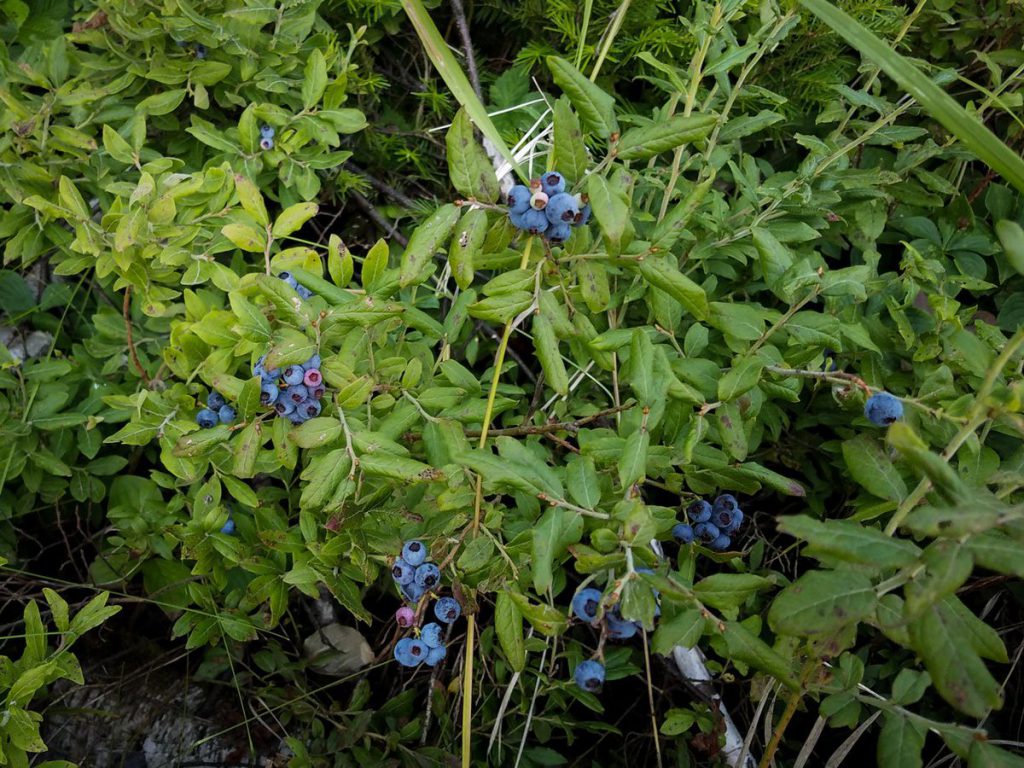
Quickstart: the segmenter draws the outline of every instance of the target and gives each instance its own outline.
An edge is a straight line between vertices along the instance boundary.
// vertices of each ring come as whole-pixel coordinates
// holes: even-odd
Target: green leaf
[[[819,521],[806,516],[788,516],[780,519],[778,530],[809,542],[807,553],[813,556],[821,555],[863,565],[875,566],[879,569],[901,568],[916,562],[921,550],[911,542],[886,535],[878,529],[849,520],[831,520]]]
[[[879,734],[876,754],[879,768],[920,768],[923,764],[921,755],[925,741],[926,731],[921,725],[899,714],[885,711],[883,726]]]
[[[598,174],[591,174],[587,179],[587,189],[594,216],[601,229],[602,236],[610,254],[617,255],[628,243],[631,237],[630,214],[629,207],[624,199],[611,189],[607,180]]]
[[[1024,229],[1017,222],[1010,220],[1000,220],[995,223],[995,232],[1002,246],[1007,260],[1018,273],[1024,275]]]
[[[1018,541],[999,531],[986,531],[969,537],[966,541],[966,546],[978,566],[994,571],[1024,578],[1024,560],[1021,556],[1021,546]]]
[[[939,600],[952,594],[963,585],[973,571],[974,561],[969,549],[960,542],[948,539],[939,539],[930,543],[920,559],[926,570],[917,573],[904,587],[905,606],[904,610],[906,619],[911,619]]]
[[[275,238],[280,238],[291,234],[298,230],[309,220],[318,214],[319,207],[316,203],[309,202],[305,203],[299,203],[289,206],[280,213],[273,224],[272,233]]]
[[[446,136],[446,145],[449,174],[453,187],[465,197],[479,200],[486,203],[493,203],[498,199],[499,187],[494,168],[486,154],[476,140],[468,113],[463,107],[456,114]]]
[[[843,458],[851,477],[858,483],[875,496],[897,502],[902,501],[907,495],[907,487],[900,474],[882,447],[873,439],[864,435],[843,442],[842,446]]]
[[[569,378],[563,361],[559,351],[559,343],[551,323],[543,313],[536,313],[533,317],[532,329],[534,346],[544,374],[546,384],[559,395],[567,396],[569,392]]]
[[[186,89],[178,89],[151,96],[142,100],[135,105],[136,112],[140,114],[159,116],[173,111],[180,105],[186,94]]]
[[[967,768],[1024,768],[1024,757],[1010,752],[989,742],[979,739],[972,739],[968,756]]]
[[[913,62],[896,52],[890,43],[881,39],[851,16],[826,0],[800,0],[801,4],[810,10],[863,55],[878,66],[921,104],[928,114],[950,131],[969,149],[1020,191],[1024,193],[1024,161],[989,129],[981,119],[967,111],[923,73]]]
[[[531,564],[535,591],[542,595],[550,589],[553,578],[553,563],[555,558],[561,556],[569,545],[576,543],[580,540],[583,530],[583,520],[581,515],[561,507],[549,507],[532,529],[532,556]]]
[[[458,207],[450,203],[442,206],[416,228],[409,240],[401,260],[400,283],[402,288],[423,282],[433,270],[433,256],[442,248],[444,243],[449,237],[458,220],[460,212]]]
[[[269,223],[269,216],[261,193],[254,183],[246,177],[239,174],[235,176],[235,188],[242,206],[245,211],[256,220],[259,225],[266,227]]]
[[[657,122],[649,126],[632,128],[623,133],[615,149],[620,160],[645,160],[661,153],[704,138],[708,135],[717,122],[717,117],[708,115],[693,115],[687,116],[677,115],[664,121]]]
[[[579,121],[566,98],[562,97],[556,101],[553,111],[553,140],[551,166],[563,174],[569,185],[582,180],[585,176],[588,165],[588,157]]]
[[[589,80],[569,62],[557,56],[549,56],[546,61],[555,83],[562,89],[581,117],[584,127],[603,138],[609,138],[613,133],[618,131],[613,98]]]
[[[258,452],[262,442],[261,426],[259,422],[252,422],[244,428],[234,442],[234,458],[233,473],[236,477],[248,478],[253,476]]]
[[[696,644],[703,632],[705,621],[701,611],[695,608],[690,608],[682,611],[669,619],[662,618],[659,623],[652,637],[651,646],[654,652],[665,655],[670,654],[675,646],[680,646],[691,648]]]
[[[734,400],[749,391],[759,382],[765,363],[758,357],[751,357],[743,356],[734,360],[728,371],[719,379],[717,391],[719,400],[724,402]]]
[[[638,429],[627,437],[618,462],[618,474],[620,483],[624,488],[628,488],[643,478],[645,474],[650,436],[646,429]]]
[[[289,439],[301,448],[310,449],[329,445],[336,441],[344,432],[338,419],[321,417],[311,419],[289,431]]]
[[[266,247],[266,238],[264,234],[253,228],[239,223],[226,224],[221,230],[221,233],[237,247],[245,251],[263,253]]]
[[[800,683],[793,674],[791,663],[754,634],[742,623],[730,621],[726,623],[722,634],[725,641],[729,658],[742,662],[768,674],[792,690],[800,690]]]
[[[525,643],[522,624],[523,616],[510,594],[507,590],[499,590],[496,597],[494,622],[499,643],[512,669],[517,672],[521,672],[525,667],[526,658]]]
[[[426,480],[443,479],[443,473],[419,461],[378,452],[374,454],[364,454],[358,458],[360,467],[366,474],[406,482],[412,482]]]
[[[594,462],[590,457],[574,454],[567,460],[566,475],[567,488],[574,501],[581,507],[592,510],[596,510],[600,502],[601,496],[601,489],[599,479]]]
[[[768,613],[768,620],[773,630],[781,634],[800,636],[836,633],[845,626],[863,619],[874,611],[876,600],[875,590],[869,578],[856,571],[823,571],[817,570],[806,573],[779,594],[774,600]]]
[[[648,283],[666,292],[675,299],[693,316],[699,320],[708,320],[710,309],[705,291],[698,285],[679,271],[677,267],[663,258],[651,256],[638,260],[626,261],[626,266],[639,272]]]
[[[693,588],[694,595],[703,603],[712,607],[724,610],[741,606],[751,595],[772,585],[771,580],[751,574],[740,574],[720,573],[708,576],[695,584]]]
[[[477,96],[461,67],[427,12],[421,0],[402,0],[402,6],[409,18],[428,56],[457,101],[466,110],[474,124],[521,178],[526,179],[519,166],[498,130],[491,120],[486,109]]]
[[[478,208],[469,211],[462,217],[457,226],[449,250],[448,258],[453,278],[460,289],[466,290],[472,284],[475,274],[475,261],[485,241],[488,225],[486,211]]]
[[[104,123],[103,128],[102,137],[104,149],[116,160],[125,164],[133,164],[135,160],[134,152],[130,144],[108,125]]]
[[[314,49],[307,60],[304,70],[304,77],[301,92],[304,108],[310,110],[318,104],[323,95],[327,85],[327,68],[325,59],[320,49]]]
[[[510,590],[505,590],[521,613],[524,618],[538,631],[545,635],[553,637],[564,633],[568,626],[568,618],[554,607],[545,604],[539,604],[533,603],[518,591]]]

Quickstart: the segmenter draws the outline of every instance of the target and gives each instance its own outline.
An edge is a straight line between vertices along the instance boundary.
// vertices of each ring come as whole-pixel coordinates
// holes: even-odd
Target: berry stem
[[[127,286],[125,290],[123,304],[123,314],[125,326],[127,345],[130,357],[144,384],[148,386],[151,380],[139,360],[133,338],[133,331],[131,319],[131,286]]]

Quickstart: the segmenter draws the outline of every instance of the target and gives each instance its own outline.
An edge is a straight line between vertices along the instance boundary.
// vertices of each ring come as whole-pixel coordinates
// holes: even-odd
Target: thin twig
[[[366,170],[351,161],[347,161],[346,166],[356,173],[366,178],[375,189],[391,198],[396,202],[406,208],[412,209],[416,207],[416,203],[409,197],[400,191],[372,175]]]
[[[371,202],[356,190],[351,190],[349,194],[356,203],[367,215],[376,224],[388,235],[393,238],[403,247],[408,246],[408,239],[399,231],[397,227],[382,214],[377,209]]]
[[[819,379],[835,383],[854,384],[863,389],[869,396],[872,392],[872,388],[860,377],[854,374],[838,371],[829,372],[825,371],[816,371],[797,369],[792,369],[771,365],[765,367],[765,370],[780,376],[795,376]]]
[[[151,380],[139,360],[133,338],[133,332],[131,318],[131,286],[127,286],[125,290],[123,304],[123,312],[128,350],[130,358],[138,372],[145,385],[149,385]]]
[[[483,99],[482,92],[466,16],[461,0],[450,0],[454,12],[456,25],[462,39],[467,69],[472,87],[478,98]]]
[[[636,402],[629,402],[623,405],[605,409],[585,417],[570,422],[551,422],[540,425],[526,425],[508,428],[488,430],[487,435],[492,436],[526,436],[561,431],[575,432],[581,427],[606,416],[612,415],[630,409],[635,406]],[[467,430],[465,433],[467,437],[480,437],[482,430]]]

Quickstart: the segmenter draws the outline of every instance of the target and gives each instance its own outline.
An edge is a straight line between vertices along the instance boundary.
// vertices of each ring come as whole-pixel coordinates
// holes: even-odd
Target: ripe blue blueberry
[[[313,292],[301,284],[296,284],[295,289],[298,294],[303,300],[307,300],[313,296]]]
[[[611,612],[606,613],[605,617],[608,629],[608,638],[615,640],[624,640],[629,639],[635,635],[638,629],[637,623],[623,619],[617,605]]]
[[[284,369],[282,373],[282,377],[285,383],[290,386],[301,385],[303,381],[305,372],[301,365],[291,365]]]
[[[574,595],[571,605],[574,614],[580,619],[591,624],[596,620],[602,596],[601,590],[592,588],[585,588]]]
[[[403,638],[396,643],[394,650],[394,657],[399,664],[406,667],[415,667],[421,662],[412,652],[413,643],[418,642],[412,638]]]
[[[543,234],[549,226],[549,222],[543,210],[531,209],[522,214],[522,229],[531,234]]]
[[[268,151],[274,148],[274,140],[270,138],[262,138],[259,143],[260,148],[265,151]]]
[[[435,666],[443,660],[446,656],[446,648],[443,644],[435,648],[430,648],[424,660],[424,663],[431,667]]]
[[[400,588],[406,600],[412,603],[418,602],[425,592],[426,590],[422,587],[416,584],[414,580],[411,584],[403,585]]]
[[[321,403],[314,399],[310,398],[305,400],[297,406],[297,412],[301,412],[305,420],[314,418],[320,414],[322,408]]]
[[[605,681],[605,667],[599,662],[595,660],[585,660],[578,665],[574,672],[574,680],[577,685],[584,690],[593,693],[599,692],[602,688]]]
[[[692,524],[708,522],[711,518],[713,511],[712,505],[703,499],[698,499],[691,503],[686,510],[688,519]]]
[[[298,283],[296,279],[290,272],[284,271],[279,274],[278,277],[287,284],[297,291]]]
[[[454,598],[448,597],[442,597],[435,603],[434,610],[434,614],[441,622],[449,624],[453,623],[458,619],[461,614],[461,606]]]
[[[524,215],[525,215],[525,211],[519,212],[509,211],[509,218],[512,224],[516,229],[525,230],[526,226]],[[528,207],[526,211],[531,210]]]
[[[220,532],[227,535],[232,535],[235,531],[235,523],[232,518],[229,517],[222,527]]]
[[[392,567],[391,574],[398,585],[406,585],[413,582],[415,574],[415,568],[399,557]]]
[[[541,189],[550,197],[564,192],[566,184],[564,177],[556,171],[552,171],[546,173],[541,176]]]
[[[194,51],[196,58],[201,59],[205,59],[207,52],[205,45],[201,44],[196,44]]]
[[[708,545],[710,549],[721,552],[727,551],[731,545],[731,538],[725,534],[720,534],[717,538]]]
[[[284,417],[289,415],[295,411],[295,404],[280,396],[274,404],[274,409],[278,416]]]
[[[276,384],[269,382],[263,384],[261,388],[260,400],[261,404],[268,406],[273,405],[276,401],[279,395],[279,389]]]
[[[716,509],[713,514],[711,522],[719,529],[721,533],[730,534],[739,529],[744,517],[741,509],[737,508],[731,511],[724,509]]]
[[[221,423],[226,424],[233,422],[236,416],[235,409],[229,405],[225,404],[218,411],[218,417]]]
[[[880,392],[871,396],[865,404],[864,415],[873,423],[879,426],[888,426],[903,417],[903,405],[900,399],[887,392]]]
[[[409,654],[412,658],[416,659],[417,663],[422,662],[426,657],[429,651],[428,646],[421,640],[413,640],[408,647]]]
[[[529,209],[531,193],[529,188],[524,185],[516,185],[508,192],[507,201],[510,213],[522,213]]]
[[[432,622],[423,626],[421,630],[420,639],[431,649],[440,647],[443,643],[442,632],[441,626],[436,623]]]
[[[310,357],[308,361],[302,366],[305,371],[308,371],[314,369],[320,369],[322,360],[320,354],[315,354]]]
[[[401,555],[402,559],[415,567],[423,564],[426,560],[429,553],[426,547],[421,541],[415,540],[411,540],[404,543]]]
[[[715,499],[713,505],[714,510],[720,510],[733,511],[739,508],[738,502],[734,496],[730,494],[722,494]]]
[[[307,387],[300,383],[288,387],[285,389],[284,394],[285,398],[297,406],[299,405],[309,398],[309,392]]]
[[[415,583],[419,586],[425,589],[431,589],[439,583],[441,574],[439,569],[435,563],[425,563],[417,567],[415,577]]]
[[[204,408],[197,413],[196,422],[201,428],[206,429],[214,427],[218,421],[217,413],[210,409]]]
[[[549,242],[556,245],[564,243],[571,237],[572,231],[571,224],[560,222],[555,224],[551,224],[547,230],[545,236]]]
[[[226,402],[223,396],[219,393],[215,391],[211,391],[208,395],[206,401],[207,407],[212,410],[218,411]]]
[[[582,226],[587,224],[591,215],[591,206],[588,204],[584,204],[580,209],[573,222],[575,226]]]
[[[267,124],[265,124],[260,127],[260,133],[262,137],[267,138],[274,138],[275,134],[275,130],[274,127]]]
[[[253,374],[259,376],[265,380],[275,380],[281,377],[281,368],[266,369],[265,362],[266,355],[262,355],[253,368]]]
[[[544,210],[549,221],[553,224],[563,222],[570,225],[574,222],[576,214],[580,211],[575,196],[563,192],[563,193],[553,195],[549,200]]]
[[[684,523],[679,523],[672,528],[672,536],[683,544],[689,544],[693,542],[695,537],[694,531],[691,525]]]
[[[707,522],[697,524],[694,528],[694,533],[697,539],[703,543],[708,544],[715,540],[720,534],[719,529],[711,523]]]

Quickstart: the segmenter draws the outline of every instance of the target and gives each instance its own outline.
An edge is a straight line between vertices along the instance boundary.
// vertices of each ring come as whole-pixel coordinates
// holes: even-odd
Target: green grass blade
[[[979,158],[1020,191],[1024,193],[1024,161],[984,125],[981,120],[971,114],[933,82],[909,60],[890,48],[888,44],[827,0],[800,0],[801,4],[813,13],[862,54],[879,67],[920,103],[929,115],[945,127]]]
[[[430,59],[458,102],[467,112],[473,123],[511,165],[518,176],[522,179],[526,179],[518,164],[488,115],[484,106],[476,95],[464,72],[449,49],[443,38],[420,0],[403,0],[402,5],[414,27]]]

